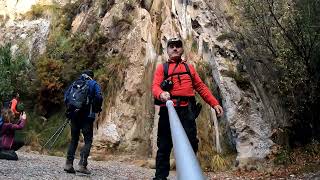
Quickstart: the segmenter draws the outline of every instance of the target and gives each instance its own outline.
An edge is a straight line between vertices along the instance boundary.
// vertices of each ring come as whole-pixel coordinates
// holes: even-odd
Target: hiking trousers
[[[88,162],[87,161],[90,151],[92,145],[93,133],[93,125],[94,119],[90,118],[85,118],[83,119],[71,119],[71,142],[70,142],[67,154],[67,162],[72,163],[73,163],[75,154],[78,144],[80,134],[80,130],[81,131],[84,137],[84,141],[85,145],[82,148],[80,154],[80,158],[79,165],[87,166]]]
[[[168,112],[167,107],[160,107],[158,129],[157,139],[157,143],[158,149],[156,157],[156,169],[155,178],[165,178],[169,175],[170,165],[170,154],[173,146],[171,136],[170,126]],[[185,131],[195,153],[198,151],[198,146],[197,131],[195,119],[195,114],[189,106],[185,106],[181,107],[174,107],[178,115],[182,125]]]

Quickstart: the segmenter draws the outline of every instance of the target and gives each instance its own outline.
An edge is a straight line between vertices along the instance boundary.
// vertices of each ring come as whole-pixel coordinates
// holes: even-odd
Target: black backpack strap
[[[183,63],[185,67],[186,71],[187,72],[179,73],[174,73],[170,74],[170,76],[182,74],[188,74],[190,77],[193,83],[193,77],[192,77],[190,69],[188,64],[187,63]],[[163,63],[164,77],[164,79],[167,79],[169,77],[168,73],[169,63],[167,62],[165,63]]]
[[[190,77],[193,83],[193,80],[190,69],[187,63],[183,63],[186,69],[186,70]]]
[[[193,77],[192,77],[190,69],[188,64],[187,63],[183,63],[186,69],[186,70],[190,77],[192,82],[193,88],[194,86]]]
[[[164,63],[163,62],[164,76],[164,80],[168,78],[168,70],[169,66],[168,62]]]

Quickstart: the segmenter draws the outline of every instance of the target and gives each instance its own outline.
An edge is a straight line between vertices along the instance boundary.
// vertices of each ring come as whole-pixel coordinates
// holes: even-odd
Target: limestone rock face
[[[35,55],[44,53],[46,49],[46,39],[48,35],[49,31],[50,21],[43,19],[37,19],[39,20],[29,21],[11,21],[7,23],[4,27],[0,28],[0,45],[4,45],[6,43],[11,43],[13,48],[17,50],[18,49],[25,48],[28,53],[29,60],[32,60]]]
[[[128,7],[128,5],[123,2],[118,2],[106,13],[101,22],[100,32],[112,39],[116,39],[117,43],[111,47],[120,51],[127,57],[130,64],[126,71],[126,75],[123,89],[119,92],[113,107],[108,107],[109,109],[103,117],[101,128],[96,133],[96,141],[100,143],[119,143],[119,148],[125,151],[144,152],[149,151],[149,134],[151,129],[152,121],[151,122],[152,102],[150,87],[152,74],[152,63],[145,63],[149,61],[142,52],[151,53],[150,51],[146,52],[146,49],[152,49],[151,44],[148,45],[148,39],[150,36],[147,32],[151,25],[150,16],[147,11],[136,6]],[[150,54],[149,57],[154,58],[154,55]],[[129,10],[128,14],[123,12]],[[111,131],[109,130],[113,127]]]

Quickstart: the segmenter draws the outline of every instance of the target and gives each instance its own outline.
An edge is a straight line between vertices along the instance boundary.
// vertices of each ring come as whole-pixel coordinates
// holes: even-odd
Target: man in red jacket
[[[214,108],[218,116],[223,116],[223,109],[217,100],[212,94],[207,86],[203,83],[195,69],[191,64],[187,64],[181,58],[184,51],[182,41],[178,38],[173,38],[168,40],[167,45],[167,51],[169,58],[167,64],[161,64],[157,66],[154,76],[152,88],[153,94],[156,100],[161,101],[160,106],[157,142],[158,149],[156,159],[156,171],[154,180],[166,180],[169,173],[170,166],[169,163],[172,146],[172,142],[169,122],[168,111],[165,105],[165,102],[170,99],[174,102],[175,109],[178,115],[194,151],[196,153],[198,149],[197,129],[195,119],[197,115],[196,112],[195,94],[194,90],[198,92],[204,101]],[[162,82],[167,79],[166,83]],[[167,68],[167,75],[165,72]]]

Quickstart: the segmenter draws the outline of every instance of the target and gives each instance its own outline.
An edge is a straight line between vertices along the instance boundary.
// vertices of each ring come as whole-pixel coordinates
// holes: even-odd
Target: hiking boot
[[[91,173],[87,168],[86,166],[80,165],[79,166],[79,170],[78,168],[77,172],[85,174],[91,174]]]
[[[75,173],[75,169],[73,167],[73,163],[67,162],[66,163],[64,168],[64,172],[65,171],[68,173]]]

